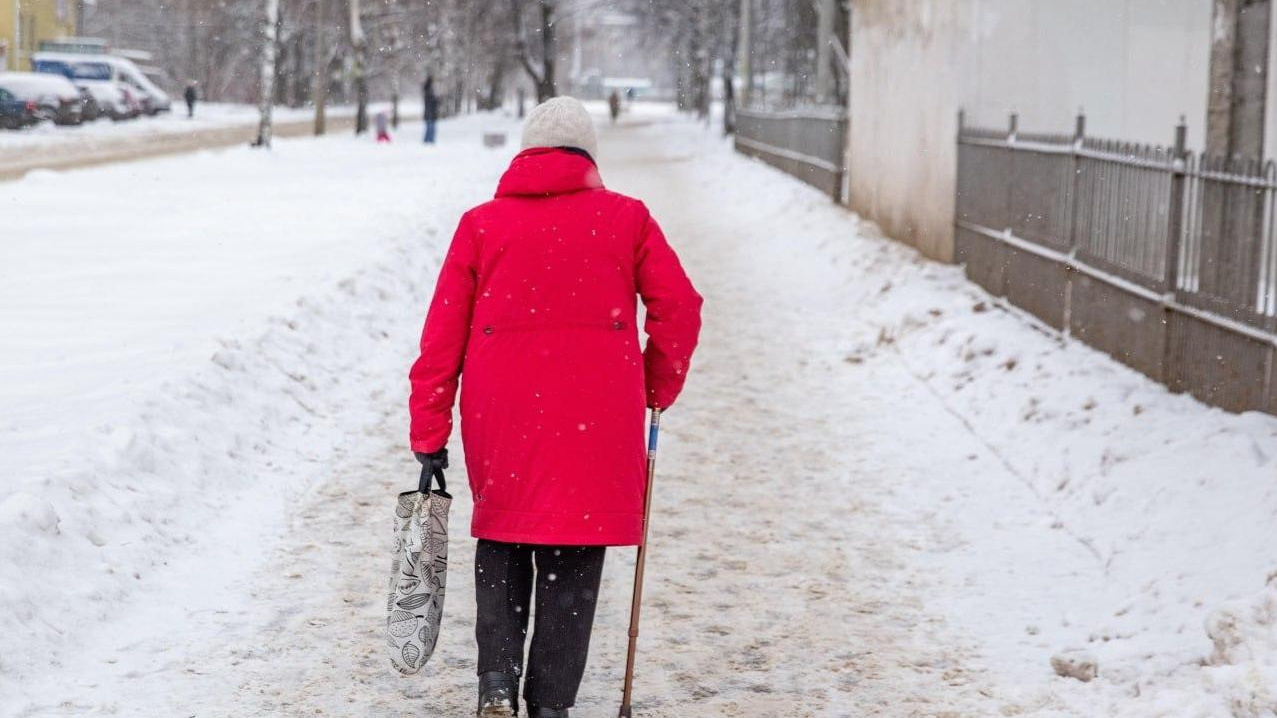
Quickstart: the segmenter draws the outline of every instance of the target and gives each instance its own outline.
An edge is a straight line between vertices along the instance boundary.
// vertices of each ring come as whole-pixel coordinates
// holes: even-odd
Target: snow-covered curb
[[[189,134],[207,130],[253,126],[259,121],[256,106],[212,103],[199,103],[195,117],[187,118],[184,107],[175,106],[172,112],[150,117],[140,117],[132,120],[117,122],[104,118],[74,126],[61,126],[45,123],[22,130],[0,131],[0,158],[13,157],[36,150],[45,151],[56,148],[62,150],[71,147],[91,147],[115,142],[143,140],[160,136]],[[313,118],[313,109],[280,107],[274,109],[274,120],[279,123],[306,122]],[[354,116],[355,107],[350,106],[334,106],[328,110],[330,117],[342,118]],[[401,109],[405,116],[420,116],[420,104],[403,103]],[[388,103],[373,103],[369,112],[388,110]]]

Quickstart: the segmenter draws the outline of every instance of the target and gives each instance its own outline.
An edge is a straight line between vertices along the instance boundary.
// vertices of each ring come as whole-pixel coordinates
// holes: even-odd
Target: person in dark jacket
[[[423,86],[423,118],[425,125],[424,143],[435,144],[435,127],[438,117],[438,99],[433,87],[433,76],[428,76]]]
[[[193,81],[188,83],[183,93],[185,102],[188,109],[188,118],[193,118],[197,95],[196,85]]]
[[[608,99],[610,119],[613,124],[617,122],[621,109],[621,101],[619,93],[615,90],[613,90]]]
[[[470,533],[479,540],[475,553],[476,635],[480,718],[567,718],[583,676],[607,546],[633,546],[642,543],[646,472],[644,421],[646,408],[668,409],[681,393],[698,339],[702,300],[654,218],[642,202],[604,188],[596,163],[597,139],[590,115],[576,99],[558,96],[532,109],[523,127],[522,148],[499,182],[495,198],[463,214],[441,269],[410,378],[411,449],[425,467],[445,469],[455,400],[460,389],[461,435],[474,506]],[[518,712],[519,681],[528,711]],[[646,308],[644,323],[636,321],[639,302]]]

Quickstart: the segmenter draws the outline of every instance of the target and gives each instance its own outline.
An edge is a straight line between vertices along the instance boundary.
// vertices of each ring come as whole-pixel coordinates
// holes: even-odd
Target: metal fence
[[[1208,403],[1233,411],[1258,410],[1277,414],[1277,169],[1272,162],[1226,159],[1186,152],[1182,123],[1173,146],[1165,147],[1090,138],[1085,135],[1085,117],[1079,117],[1073,134],[1020,133],[1014,114],[1006,130],[970,127],[959,117],[957,185],[956,252],[968,275],[986,289],[1178,391],[1186,391]]]
[[[735,149],[744,154],[757,157],[827,193],[836,201],[841,200],[845,163],[844,156],[847,122],[845,109],[817,107],[813,108],[779,111],[740,108],[736,110]]]

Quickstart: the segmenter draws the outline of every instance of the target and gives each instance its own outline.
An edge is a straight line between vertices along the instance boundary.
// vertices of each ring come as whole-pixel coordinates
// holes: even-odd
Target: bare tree
[[[348,0],[349,14],[349,29],[350,43],[353,49],[353,69],[352,73],[356,96],[356,109],[355,134],[359,135],[365,132],[368,126],[367,111],[368,98],[367,71],[367,37],[363,29],[360,12],[361,5],[360,0]]]
[[[259,106],[260,119],[258,136],[253,145],[259,147],[270,149],[273,132],[272,112],[274,101],[274,93],[278,47],[279,0],[265,0],[264,37],[260,75]]]
[[[327,69],[330,57],[325,40],[328,0],[317,0],[315,28],[315,49],[313,87],[312,93],[314,100],[314,134],[318,136],[326,133],[326,111],[329,81]]]
[[[536,31],[540,38],[540,49],[539,58],[532,53],[526,38],[522,4],[521,0],[511,0],[511,7],[516,51],[518,59],[535,86],[538,102],[542,102],[557,95],[556,71],[555,4],[554,0],[537,0],[536,5],[539,22]]]
[[[323,132],[328,108],[333,104],[354,103],[406,94],[432,74],[443,111],[458,112],[465,105],[496,107],[517,81],[537,88],[539,96],[548,97],[556,91],[554,22],[571,0],[411,0],[278,0],[274,36],[274,70],[269,84],[261,77],[263,0],[116,0],[86,5],[85,32],[108,39],[112,44],[152,51],[157,65],[170,70],[175,81],[166,89],[179,92],[189,82],[198,82],[201,96],[209,101],[259,103],[265,90],[274,101],[300,107],[311,101],[316,105],[317,131]],[[538,79],[527,83],[520,68],[525,59]],[[526,30],[526,42],[520,46],[515,26]],[[519,8],[517,23],[506,15]],[[367,127],[366,108],[360,125]]]

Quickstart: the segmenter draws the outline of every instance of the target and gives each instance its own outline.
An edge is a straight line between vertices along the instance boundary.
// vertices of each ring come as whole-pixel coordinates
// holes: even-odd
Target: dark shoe
[[[569,718],[569,711],[565,708],[561,709],[541,708],[529,705],[528,708],[528,718]]]
[[[518,676],[493,671],[479,674],[479,697],[477,714],[478,718],[512,718],[518,715]]]

